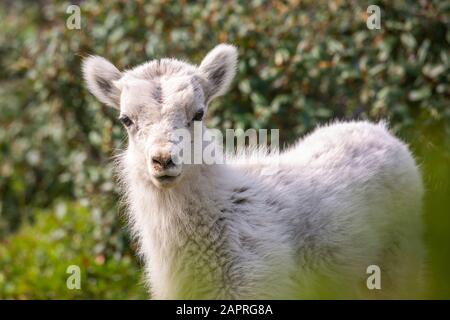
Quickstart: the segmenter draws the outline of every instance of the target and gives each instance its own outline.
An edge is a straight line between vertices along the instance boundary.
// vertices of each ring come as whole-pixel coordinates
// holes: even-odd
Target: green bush
[[[9,1],[0,5],[0,175],[0,240],[17,231],[21,224],[37,224],[36,209],[52,208],[56,202],[87,202],[89,208],[96,208],[102,218],[110,221],[116,241],[106,238],[97,240],[117,252],[125,252],[129,246],[116,215],[117,190],[113,182],[113,171],[110,158],[121,146],[125,136],[114,111],[102,105],[87,92],[81,79],[80,64],[83,56],[94,54],[105,56],[120,68],[128,68],[150,59],[173,56],[199,63],[206,52],[220,42],[231,42],[239,48],[240,58],[237,77],[229,94],[211,105],[208,121],[209,126],[223,128],[280,128],[281,143],[289,143],[319,124],[335,119],[389,119],[393,130],[411,144],[425,171],[425,180],[432,195],[427,196],[426,217],[433,265],[439,274],[450,264],[450,257],[442,243],[449,243],[448,201],[435,202],[448,196],[449,177],[439,173],[447,172],[450,161],[450,39],[448,2],[436,0],[426,2],[406,1],[240,1],[80,1],[82,30],[69,30],[66,26],[68,1],[43,1]],[[366,28],[366,9],[369,4],[378,4],[382,9],[382,26],[379,31]],[[450,296],[450,287],[435,277],[437,296]],[[44,297],[45,293],[29,287],[27,297]],[[21,296],[21,290],[4,292],[8,296]],[[30,238],[31,246],[33,234],[25,235],[23,229],[19,234]]]
[[[103,218],[98,210],[93,210],[84,206],[67,203],[60,203],[51,211],[44,211],[38,210],[35,214],[35,224],[23,226],[17,234],[8,238],[0,244],[0,298],[35,299],[71,299],[75,298],[94,299],[116,299],[126,297],[130,299],[147,298],[146,292],[137,266],[132,255],[128,250],[115,250],[105,246],[105,238],[118,237],[110,230],[112,222]],[[70,265],[75,265],[79,267],[81,272],[80,290],[69,290],[66,283],[71,274],[67,272]]]

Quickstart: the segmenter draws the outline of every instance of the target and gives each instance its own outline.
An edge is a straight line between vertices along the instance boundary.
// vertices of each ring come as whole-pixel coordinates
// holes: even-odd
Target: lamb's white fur
[[[176,169],[183,176],[167,189],[157,183],[148,156],[170,144],[169,136],[173,129],[184,126],[199,108],[205,109],[212,98],[224,94],[234,75],[237,55],[234,46],[218,45],[198,67],[172,59],[152,61],[118,75],[116,68],[101,57],[89,57],[84,63],[85,78],[92,93],[107,104],[120,107],[121,114],[127,114],[135,123],[129,129],[129,146],[120,159],[120,174],[123,184],[132,228],[140,244],[140,251],[144,259],[153,298],[287,298],[314,297],[323,284],[325,293],[331,287],[338,288],[342,297],[366,296],[369,292],[365,285],[367,266],[375,264],[382,268],[382,297],[401,297],[415,286],[421,269],[422,255],[420,212],[423,189],[420,174],[406,145],[390,134],[384,123],[355,122],[335,123],[319,128],[282,153],[274,175],[261,175],[262,170],[272,167],[274,154],[259,158],[244,155],[229,165],[191,165]],[[116,90],[121,93],[120,104]]]

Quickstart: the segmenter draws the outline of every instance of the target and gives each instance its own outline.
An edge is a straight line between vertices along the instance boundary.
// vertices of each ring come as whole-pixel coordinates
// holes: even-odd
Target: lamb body
[[[101,100],[135,117],[143,117],[142,105],[161,103],[158,116],[147,114],[147,122],[137,120],[134,128],[128,128],[130,138],[128,147],[120,157],[119,172],[123,186],[131,227],[139,243],[152,296],[158,299],[230,299],[311,298],[320,297],[331,288],[338,290],[341,297],[370,297],[373,293],[366,288],[366,270],[369,265],[377,265],[382,269],[383,288],[380,297],[403,297],[418,290],[422,270],[423,248],[420,239],[421,230],[420,213],[423,188],[419,171],[406,145],[391,134],[384,123],[354,122],[338,122],[318,128],[278,156],[272,153],[260,158],[250,154],[239,156],[228,164],[201,164],[184,166],[176,183],[165,188],[155,170],[154,156],[150,160],[145,156],[156,151],[143,148],[145,144],[165,146],[168,140],[156,136],[156,131],[166,136],[185,121],[179,113],[180,101],[191,101],[185,106],[188,120],[199,107],[206,110],[209,101],[225,92],[234,75],[236,53],[233,47],[221,44],[211,52],[198,68],[172,59],[149,63],[123,73],[101,58],[92,56],[84,64],[85,76],[91,91]],[[147,100],[141,101],[148,84],[152,93]],[[175,177],[175,167],[168,172]],[[188,88],[182,84],[188,80]]]

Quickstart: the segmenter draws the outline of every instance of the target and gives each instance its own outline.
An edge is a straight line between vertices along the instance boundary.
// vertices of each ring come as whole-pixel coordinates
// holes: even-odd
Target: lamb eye
[[[192,120],[193,121],[200,121],[202,120],[204,115],[204,111],[202,110],[198,110],[200,111],[197,111]]]
[[[133,123],[133,122],[128,116],[124,115],[119,118],[119,119],[123,124],[124,126],[128,127],[132,125]]]

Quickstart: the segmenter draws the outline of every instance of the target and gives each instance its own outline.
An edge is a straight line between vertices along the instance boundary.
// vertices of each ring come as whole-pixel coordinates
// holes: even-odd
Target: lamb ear
[[[234,46],[227,44],[220,44],[208,53],[199,66],[199,70],[202,76],[206,79],[207,83],[205,90],[205,93],[207,102],[211,101],[214,98],[225,94],[228,89],[230,84],[234,77],[236,72],[237,58],[237,51]]]
[[[119,110],[120,104],[120,89],[113,83],[122,77],[122,73],[111,63],[107,60],[99,56],[89,56],[83,60],[82,67],[83,75],[89,91],[102,102]]]

